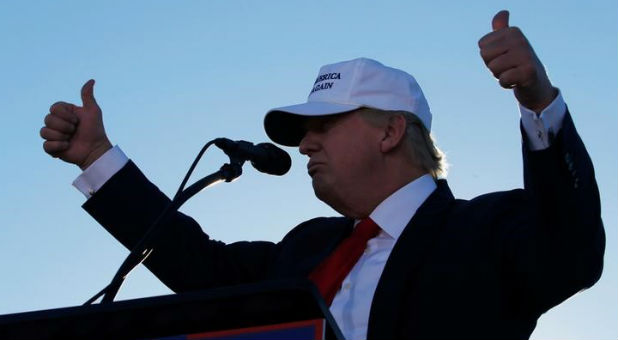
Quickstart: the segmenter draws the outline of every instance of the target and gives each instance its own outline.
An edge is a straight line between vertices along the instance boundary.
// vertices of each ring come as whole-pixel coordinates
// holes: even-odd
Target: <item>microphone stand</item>
[[[176,212],[186,201],[203,189],[212,184],[221,181],[230,182],[242,174],[242,169],[245,159],[235,155],[227,154],[230,158],[230,162],[225,164],[217,171],[197,181],[186,189],[184,187],[199,160],[208,147],[214,143],[214,140],[207,143],[202,149],[194,161],[174,197],[149,228],[141,239],[134,247],[119,268],[110,283],[98,293],[83,304],[88,306],[102,296],[101,304],[113,302],[113,301],[126,277],[135,267],[141,263],[154,251],[153,244],[163,229],[162,227],[168,222],[172,214]]]

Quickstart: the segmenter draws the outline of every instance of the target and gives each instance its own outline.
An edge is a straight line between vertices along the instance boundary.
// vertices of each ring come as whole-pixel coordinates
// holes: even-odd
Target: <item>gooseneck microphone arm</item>
[[[126,277],[135,267],[141,263],[151,254],[154,249],[153,245],[166,224],[174,213],[189,199],[203,189],[212,184],[221,181],[229,182],[242,175],[242,166],[246,160],[251,160],[255,167],[258,168],[252,158],[256,153],[252,148],[248,154],[243,146],[249,146],[254,147],[252,143],[242,141],[236,142],[223,138],[219,138],[207,143],[198,154],[187,173],[174,197],[149,228],[141,239],[133,248],[118,270],[109,284],[83,305],[89,305],[103,295],[101,303],[109,303],[113,301]],[[205,152],[212,144],[216,144],[230,157],[230,162],[225,164],[217,171],[197,181],[185,189],[186,184],[197,164]],[[287,169],[282,171],[281,166],[277,165],[275,172],[262,171],[268,173],[282,175],[290,168],[289,155],[271,144],[262,143],[268,147],[266,158],[262,157],[261,150],[257,151],[257,156],[261,157],[258,162],[270,161],[271,153],[271,148],[275,148],[275,158],[287,158],[288,162]],[[233,148],[234,143],[242,145],[242,149]],[[226,144],[223,148],[221,143]],[[284,155],[279,154],[280,150]]]

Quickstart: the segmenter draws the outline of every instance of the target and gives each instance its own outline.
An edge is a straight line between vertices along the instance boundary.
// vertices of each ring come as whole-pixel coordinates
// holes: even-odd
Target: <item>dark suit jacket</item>
[[[525,189],[486,194],[470,200],[455,200],[445,180],[438,181],[438,188],[420,208],[404,230],[391,253],[377,287],[371,307],[367,337],[371,339],[412,338],[462,338],[521,339],[528,338],[541,314],[580,290],[590,286],[601,276],[604,247],[604,234],[600,213],[600,202],[591,161],[567,113],[561,132],[548,150],[529,152],[524,144],[524,167]],[[305,277],[351,232],[353,221],[344,217],[311,219],[294,228],[279,243],[263,242],[240,242],[229,244],[211,240],[194,220],[178,212],[163,233],[154,251],[145,263],[152,272],[174,291],[180,292],[280,278]],[[84,204],[84,208],[125,246],[132,247],[169,201],[133,164],[129,163]]]

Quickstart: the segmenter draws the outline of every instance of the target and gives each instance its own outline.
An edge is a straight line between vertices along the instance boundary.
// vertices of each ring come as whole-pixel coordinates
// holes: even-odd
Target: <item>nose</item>
[[[312,154],[319,149],[319,144],[316,137],[317,136],[316,132],[310,130],[305,133],[305,134],[301,140],[299,146],[299,152],[304,155],[311,157]]]

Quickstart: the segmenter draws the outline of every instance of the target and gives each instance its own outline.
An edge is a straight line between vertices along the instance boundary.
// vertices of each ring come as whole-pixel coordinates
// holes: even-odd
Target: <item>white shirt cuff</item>
[[[542,150],[547,148],[551,145],[551,140],[550,136],[555,136],[561,129],[563,119],[566,113],[566,106],[560,91],[557,96],[549,106],[548,106],[538,115],[533,111],[519,104],[522,125],[527,136],[529,149],[533,151]]]
[[[128,158],[118,146],[114,146],[95,161],[79,176],[74,180],[73,185],[89,199],[97,191],[115,174],[126,165],[129,160]]]

